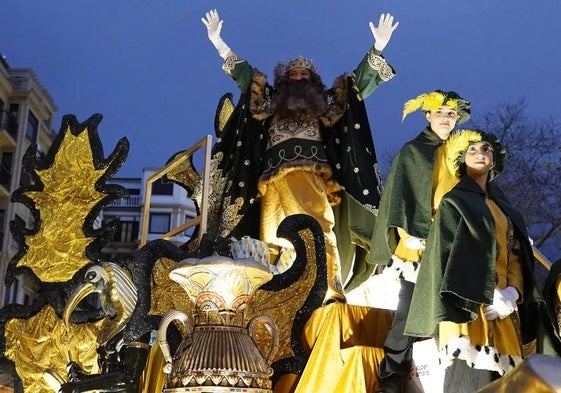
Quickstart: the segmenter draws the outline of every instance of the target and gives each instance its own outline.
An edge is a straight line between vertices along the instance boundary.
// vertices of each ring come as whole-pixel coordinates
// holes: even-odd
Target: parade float
[[[12,221],[11,230],[19,249],[7,268],[6,285],[24,277],[37,295],[30,305],[9,304],[1,310],[0,365],[13,376],[13,389],[17,392],[260,392],[370,392],[377,388],[377,367],[383,355],[382,345],[392,320],[392,310],[341,303],[322,304],[327,290],[325,245],[321,228],[310,216],[300,215],[287,217],[277,232],[294,245],[295,257],[291,267],[282,273],[273,274],[265,245],[249,237],[232,239],[207,231],[204,202],[210,203],[204,189],[213,173],[208,161],[202,171],[196,171],[188,153],[175,156],[166,164],[165,179],[180,183],[191,192],[202,185],[197,230],[189,243],[179,246],[165,239],[141,242],[141,246],[129,256],[112,260],[101,251],[118,228],[118,221],[96,227],[93,222],[111,202],[127,196],[123,187],[107,183],[126,161],[129,145],[125,138],[121,139],[109,156],[105,157],[97,129],[103,117],[96,114],[80,124],[72,114],[63,118],[61,129],[46,156],[40,160],[31,145],[22,163],[30,181],[12,194],[12,202],[22,204],[32,212],[35,224],[30,229]],[[512,378],[502,378],[500,384],[516,383],[520,386],[555,378],[552,368],[556,359],[548,357],[531,357]],[[552,278],[549,284],[553,313],[559,314],[558,282]],[[418,376],[413,371],[410,391],[423,392]],[[485,392],[503,391],[504,386],[497,386]]]

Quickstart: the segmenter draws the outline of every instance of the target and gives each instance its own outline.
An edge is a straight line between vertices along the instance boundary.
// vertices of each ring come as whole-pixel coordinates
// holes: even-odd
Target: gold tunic
[[[465,360],[476,368],[490,369],[503,374],[511,369],[522,360],[522,348],[520,334],[520,325],[517,310],[504,319],[498,318],[492,321],[488,321],[483,312],[485,305],[480,305],[477,311],[478,315],[477,319],[469,323],[457,324],[450,322],[440,322],[439,327],[439,335],[438,340],[444,365],[447,361],[451,362],[456,356],[458,349],[462,350],[459,358]],[[490,210],[495,222],[497,247],[496,272],[496,286],[501,289],[510,286],[514,287],[518,290],[519,294],[523,294],[523,280],[521,262],[512,243],[513,231],[509,220],[495,203],[487,197],[486,204]],[[502,357],[504,361],[497,361],[495,355]],[[522,302],[524,298],[520,297],[517,302]],[[483,351],[478,348],[486,346]]]
[[[261,197],[261,215],[260,238],[267,243],[290,250],[293,246],[288,240],[277,237],[276,233],[280,224],[286,217],[296,214],[306,214],[316,219],[324,232],[327,258],[328,290],[325,301],[335,298],[343,300],[345,298],[342,284],[339,253],[337,247],[337,239],[334,231],[335,219],[331,205],[332,201],[330,197],[340,186],[330,178],[332,174],[322,145],[318,122],[306,122],[287,119],[274,122],[269,131],[269,137],[264,170],[258,185]],[[284,269],[288,268],[292,261],[284,261],[281,253],[281,263]],[[292,255],[287,253],[288,258]]]

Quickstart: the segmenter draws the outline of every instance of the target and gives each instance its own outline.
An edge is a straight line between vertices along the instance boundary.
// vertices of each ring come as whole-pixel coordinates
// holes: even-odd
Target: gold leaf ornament
[[[50,306],[46,306],[34,316],[26,320],[20,319],[11,319],[6,323],[5,332],[6,349],[4,355],[15,364],[16,371],[22,380],[25,393],[48,392],[52,390],[43,378],[43,372],[50,368],[54,370],[61,376],[66,376],[66,365],[71,360],[78,362],[85,373],[100,373],[97,363],[96,341],[101,322],[89,324],[71,325],[68,329]]]
[[[26,236],[26,242],[29,247],[27,252],[18,262],[18,266],[29,266],[43,282],[57,282],[69,280],[76,271],[91,262],[85,254],[86,248],[93,239],[85,236],[82,228],[87,215],[106,195],[95,189],[95,184],[105,172],[107,168],[95,169],[87,128],[75,136],[68,129],[57,153],[51,168],[36,171],[43,185],[42,191],[29,191],[24,194],[34,201],[36,209],[40,212],[41,222],[39,230],[36,234]]]

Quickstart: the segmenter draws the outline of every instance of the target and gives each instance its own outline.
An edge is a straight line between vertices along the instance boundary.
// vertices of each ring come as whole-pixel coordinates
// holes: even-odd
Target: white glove
[[[219,17],[217,10],[213,9],[206,13],[206,18],[200,18],[207,28],[207,32],[209,40],[213,43],[219,54],[223,59],[227,58],[231,51],[227,44],[223,41],[220,35],[223,22]]]
[[[394,17],[390,14],[381,14],[378,27],[377,27],[370,21],[369,25],[375,40],[374,48],[381,52],[385,48],[389,41],[393,32],[398,26],[400,22],[396,22],[393,26]]]
[[[424,250],[425,248],[425,240],[417,237],[412,236],[408,238],[407,238],[405,242],[405,246],[410,249],[415,250]]]
[[[497,319],[497,318],[504,319],[517,309],[517,305],[516,302],[519,297],[518,291],[513,286],[509,286],[504,289],[495,288],[494,292],[493,301],[492,305],[488,306],[484,309],[484,313],[487,319],[491,321]]]

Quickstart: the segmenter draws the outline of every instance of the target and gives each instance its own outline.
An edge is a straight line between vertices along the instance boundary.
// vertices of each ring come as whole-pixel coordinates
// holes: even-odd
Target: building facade
[[[11,68],[0,54],[0,243],[1,247],[0,262],[0,279],[3,284],[7,266],[10,260],[17,251],[16,244],[11,237],[9,227],[12,220],[23,222],[27,227],[31,227],[33,218],[29,210],[20,204],[10,204],[11,193],[18,188],[25,180],[25,174],[21,169],[23,156],[30,145],[37,145],[37,155],[42,156],[47,152],[54,139],[55,134],[52,130],[52,118],[58,109],[54,101],[33,70],[26,68]],[[31,300],[32,288],[27,288],[21,279],[9,287],[0,284],[0,306],[14,302],[25,304]]]
[[[3,284],[8,264],[18,250],[17,245],[10,233],[10,221],[19,221],[24,223],[27,228],[33,227],[33,218],[30,211],[21,204],[10,202],[11,194],[25,182],[25,174],[22,170],[22,159],[29,146],[36,145],[37,153],[40,157],[45,155],[57,135],[52,129],[52,119],[58,109],[53,99],[32,69],[11,68],[0,54],[0,247],[0,282]],[[118,219],[122,225],[112,240],[103,250],[110,257],[118,257],[136,250],[140,245],[140,237],[146,182],[160,168],[145,168],[141,178],[111,178],[107,183],[120,185],[128,190],[129,197],[111,203],[98,219],[98,225]],[[186,190],[174,183],[167,183],[159,180],[152,184],[147,233],[147,241],[163,237],[166,233],[192,219],[196,214],[194,203],[188,196]],[[33,298],[33,287],[19,279],[9,287],[0,285],[0,308],[9,303],[30,304]],[[192,228],[167,239],[179,246],[190,239]]]
[[[128,190],[129,197],[112,202],[103,212],[102,222],[106,224],[116,219],[120,221],[120,230],[115,235],[112,241],[103,249],[104,253],[116,257],[130,253],[140,247],[140,233],[142,225],[142,212],[145,202],[147,180],[160,168],[144,168],[142,178],[116,178],[109,180],[107,184],[119,184]],[[189,197],[186,190],[175,183],[158,181],[152,184],[149,212],[147,235],[147,241],[155,240],[162,237],[171,230],[180,226],[192,219],[197,215],[194,203]],[[170,241],[179,246],[189,240],[192,233],[193,227],[168,239]]]

